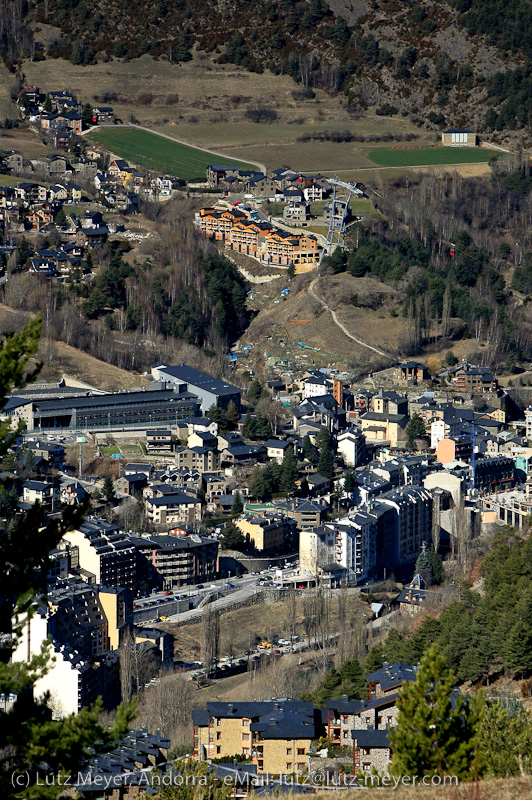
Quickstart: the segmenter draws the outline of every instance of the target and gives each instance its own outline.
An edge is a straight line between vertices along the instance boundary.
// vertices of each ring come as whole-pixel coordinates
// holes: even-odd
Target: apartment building
[[[247,702],[239,703],[209,702],[205,711],[193,711],[193,755],[196,760],[238,755],[249,758],[259,773],[302,773],[307,771],[309,766],[309,752],[312,740],[319,736],[321,731],[321,716],[312,703],[284,698],[265,702]]]
[[[202,512],[201,501],[198,497],[183,493],[176,492],[172,494],[156,497],[146,497],[145,502],[145,508],[148,521],[154,525],[193,525],[200,522]]]
[[[166,588],[211,581],[217,577],[218,571],[218,541],[194,534],[187,536],[177,536],[160,534],[147,537],[130,537],[141,558],[146,562],[146,567],[152,568],[162,579]],[[141,564],[138,570],[142,570]]]
[[[295,541],[297,530],[297,523],[294,519],[283,516],[278,517],[270,516],[245,516],[234,523],[242,532],[245,537],[249,537],[250,542],[257,551],[280,551]]]
[[[399,695],[396,691],[385,696],[368,700],[350,700],[345,695],[339,700],[328,700],[326,704],[327,726],[327,737],[330,744],[349,748],[353,747],[352,731],[369,730],[385,730],[396,725],[398,711],[396,703]]]
[[[136,553],[127,534],[120,532],[117,526],[97,517],[87,517],[79,529],[66,532],[62,539],[79,550],[79,566],[90,575],[95,582],[103,586],[118,586],[133,589],[135,585],[136,575]]]

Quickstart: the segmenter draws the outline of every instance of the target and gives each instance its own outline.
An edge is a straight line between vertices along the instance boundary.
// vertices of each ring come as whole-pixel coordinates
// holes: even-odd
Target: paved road
[[[318,301],[327,311],[329,311],[336,325],[342,330],[345,335],[360,345],[371,350],[388,359],[393,361],[397,360],[393,356],[378,348],[368,344],[350,333],[347,329],[338,319],[334,310],[330,308],[326,302],[315,293],[315,287],[320,279],[319,277],[312,281],[309,287],[309,291],[314,299]]]

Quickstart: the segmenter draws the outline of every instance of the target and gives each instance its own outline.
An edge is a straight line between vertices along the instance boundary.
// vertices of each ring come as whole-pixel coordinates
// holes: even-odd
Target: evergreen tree
[[[319,431],[316,437],[316,446],[321,455],[322,449],[329,449],[330,445],[331,436],[328,430],[325,426],[322,426]]]
[[[340,696],[344,694],[348,695],[350,699],[367,699],[369,691],[368,683],[366,679],[364,670],[358,659],[352,658],[344,662],[339,671],[341,679],[340,690]]]
[[[280,485],[281,491],[282,491],[288,494],[293,494],[296,488],[296,483],[298,476],[298,463],[295,455],[294,448],[291,446],[286,449],[282,464],[282,471]]]
[[[444,575],[443,568],[442,559],[438,552],[435,550],[432,544],[429,552],[429,556],[431,569],[432,573],[432,579],[434,583],[439,584],[442,582]]]
[[[84,708],[77,714],[56,721],[47,706],[48,696],[35,700],[32,688],[49,664],[47,648],[28,662],[12,661],[11,655],[19,645],[24,626],[40,604],[50,566],[49,553],[59,542],[64,532],[81,523],[83,514],[79,509],[65,508],[62,512],[62,521],[45,521],[43,510],[37,505],[19,519],[10,518],[0,539],[0,562],[3,566],[0,596],[0,629],[4,635],[3,646],[0,650],[0,694],[7,696],[12,693],[17,697],[12,709],[0,715],[0,749],[3,755],[0,765],[0,796],[7,800],[24,795],[29,800],[45,800],[63,794],[66,781],[58,786],[57,776],[76,775],[90,755],[91,746],[98,752],[115,747],[119,738],[125,735],[132,717],[132,712],[120,707],[114,727],[106,730],[98,722],[101,704],[92,709]],[[21,388],[36,377],[38,369],[28,370],[28,362],[37,351],[40,329],[40,320],[34,320],[28,326],[6,340],[0,348],[0,407],[4,406],[7,393],[13,388]],[[0,425],[0,458],[11,447],[20,430],[11,431],[7,423]],[[7,494],[16,489],[9,480],[4,480],[1,486]],[[24,787],[13,784],[13,774],[24,775]],[[56,780],[43,786],[45,773],[55,776]],[[38,776],[40,785],[35,785]]]
[[[431,581],[432,577],[432,570],[430,554],[427,550],[425,541],[424,543],[423,541],[421,550],[416,561],[415,568],[415,573],[420,574],[427,580],[427,576]]]
[[[325,447],[321,450],[317,468],[318,473],[324,477],[332,479],[334,475],[335,457],[333,452],[329,447]]]
[[[356,489],[358,485],[357,479],[355,474],[353,470],[349,470],[345,473],[344,480],[344,490],[348,495],[352,495]]]
[[[512,701],[504,708],[499,702],[488,703],[479,730],[479,743],[483,758],[486,776],[497,778],[505,778],[514,775],[524,774],[529,775],[532,769],[532,726],[528,715],[520,703]]]
[[[27,472],[34,473],[36,468],[36,463],[34,454],[32,450],[28,449],[24,454],[23,463],[23,469]]]
[[[240,515],[243,511],[244,507],[242,501],[241,496],[239,491],[235,491],[234,498],[231,509],[231,513],[236,516]]]
[[[235,430],[240,419],[240,415],[236,406],[234,402],[231,400],[228,405],[226,412],[226,426],[228,430]]]
[[[246,544],[244,536],[242,532],[235,524],[231,522],[226,525],[223,530],[223,537],[221,540],[221,546],[223,550],[243,550]]]
[[[303,439],[302,444],[302,449],[304,458],[309,461],[313,461],[316,455],[316,448],[312,444],[310,438],[307,433]]]
[[[258,401],[262,393],[262,387],[259,381],[255,378],[251,383],[248,390],[247,395],[248,399],[252,401]]]
[[[455,679],[454,673],[448,669],[444,659],[434,643],[424,655],[415,682],[405,683],[399,693],[397,727],[389,730],[390,744],[393,752],[392,773],[399,776],[437,776],[452,775],[463,781],[477,777],[478,727],[481,718],[483,701],[481,697],[467,698],[454,692],[454,706],[452,701]]]
[[[405,431],[408,441],[409,448],[413,450],[416,438],[424,437],[426,434],[425,424],[419,414],[415,413],[411,418],[406,426]]]
[[[17,457],[15,453],[7,453],[2,460],[1,466],[3,471],[11,472],[15,472],[18,470],[19,464]]]
[[[83,105],[81,114],[82,122],[84,126],[89,127],[93,124],[93,113],[91,103],[87,103]]]
[[[49,115],[52,111],[52,104],[51,99],[49,94],[47,94],[46,97],[45,101],[43,105],[43,110]]]
[[[116,495],[112,478],[110,476],[106,476],[103,483],[102,492],[103,497],[109,502],[115,499]]]
[[[268,495],[268,488],[265,480],[264,471],[260,466],[256,466],[251,473],[249,480],[249,490],[253,497],[260,501],[264,500]]]

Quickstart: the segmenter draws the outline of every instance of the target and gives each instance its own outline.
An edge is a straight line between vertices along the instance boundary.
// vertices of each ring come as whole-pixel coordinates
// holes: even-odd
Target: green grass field
[[[367,156],[375,163],[381,166],[415,166],[478,163],[488,162],[493,156],[500,157],[502,153],[494,153],[488,150],[468,147],[463,148],[445,147],[414,149],[394,149],[390,147],[371,150],[367,152]]]
[[[102,129],[89,134],[86,138],[93,142],[101,145],[127,161],[142,167],[151,168],[183,178],[204,178],[206,168],[209,164],[226,162],[235,163],[244,168],[255,168],[248,163],[234,160],[230,156],[222,158],[161,137],[149,132],[132,128],[117,128]]]

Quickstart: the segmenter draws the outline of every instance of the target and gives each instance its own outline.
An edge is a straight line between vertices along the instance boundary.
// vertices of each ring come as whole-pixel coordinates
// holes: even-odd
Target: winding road
[[[350,333],[344,325],[339,321],[335,311],[322,299],[315,294],[315,287],[320,279],[319,277],[312,281],[309,287],[309,291],[313,298],[321,304],[325,310],[329,311],[335,324],[341,329],[344,334],[359,345],[371,350],[380,355],[392,361],[396,360],[392,355],[378,348],[368,344]]]

